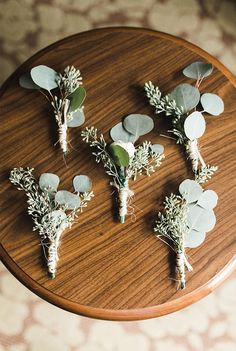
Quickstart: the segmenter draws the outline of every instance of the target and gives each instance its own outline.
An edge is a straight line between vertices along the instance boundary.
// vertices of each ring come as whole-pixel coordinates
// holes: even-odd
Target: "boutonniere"
[[[78,70],[72,66],[67,66],[62,75],[51,68],[44,65],[40,65],[31,69],[30,72],[20,77],[19,81],[20,87],[39,90],[49,102],[52,105],[56,122],[58,126],[59,142],[61,149],[65,155],[68,151],[67,129],[69,128],[81,126],[84,122],[85,118],[82,106],[86,96],[86,90],[81,86],[82,82],[82,78],[79,70]]]
[[[186,284],[185,279],[185,266],[189,272],[193,270],[193,269],[187,258],[185,250],[187,248],[195,248],[203,243],[205,239],[206,233],[214,228],[216,222],[216,218],[213,209],[217,205],[218,197],[216,193],[212,190],[203,190],[199,183],[197,181],[186,179],[179,185],[179,195],[172,194],[166,197],[163,203],[164,211],[158,213],[156,223],[154,229],[155,235],[170,247],[173,249],[176,254],[176,265],[180,282],[180,288],[184,289]]]
[[[202,180],[207,181],[213,174],[217,170],[216,166],[207,165],[204,160],[200,152],[198,139],[204,134],[206,126],[205,118],[203,114],[209,114],[215,116],[220,115],[224,110],[224,104],[221,98],[215,94],[206,92],[201,95],[199,91],[200,84],[202,83],[203,79],[211,74],[213,70],[212,65],[204,62],[195,62],[183,69],[183,73],[186,77],[196,80],[195,87],[187,83],[180,84],[169,94],[163,97],[159,88],[154,86],[151,81],[145,84],[145,89],[146,95],[149,100],[150,105],[155,107],[155,113],[159,114],[163,112],[171,118],[172,128],[170,131],[175,137],[178,144],[184,145],[185,149],[192,164],[192,169],[195,175],[200,177]]]
[[[24,190],[27,196],[28,210],[28,214],[32,217],[34,224],[33,230],[38,231],[41,243],[47,263],[48,271],[51,277],[54,278],[57,270],[57,263],[59,259],[58,254],[58,250],[62,233],[67,229],[71,227],[79,212],[81,212],[94,195],[91,189],[92,184],[90,178],[84,175],[77,176],[73,179],[74,193],[64,190],[57,190],[60,180],[56,174],[48,173],[43,173],[37,182],[33,175],[33,169],[14,168],[10,174],[10,181],[17,186],[17,190]]]
[[[162,145],[156,144],[152,145],[150,141],[145,141],[140,145],[134,146],[139,137],[148,133],[153,129],[154,125],[153,121],[149,116],[137,114],[131,114],[124,119],[124,121],[117,124],[111,129],[110,134],[113,142],[109,144],[106,142],[103,135],[97,136],[97,129],[94,127],[87,128],[81,133],[83,140],[87,143],[94,149],[93,154],[96,158],[97,163],[102,162],[108,175],[112,177],[113,181],[109,184],[116,187],[118,193],[119,207],[119,216],[121,224],[125,222],[125,218],[128,213],[128,208],[130,205],[130,201],[134,193],[129,187],[129,183],[130,179],[135,180],[138,175],[145,174],[149,176],[154,172],[156,168],[160,166],[163,158],[164,158],[164,149]]]

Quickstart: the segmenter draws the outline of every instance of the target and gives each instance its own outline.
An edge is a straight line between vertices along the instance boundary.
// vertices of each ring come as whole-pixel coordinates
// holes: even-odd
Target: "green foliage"
[[[203,79],[211,74],[213,70],[213,66],[211,64],[199,61],[193,63],[188,66],[183,70],[183,74],[187,77],[197,80]]]
[[[74,112],[81,107],[84,101],[86,96],[86,92],[84,88],[81,86],[79,86],[76,90],[69,95],[68,97],[69,101],[70,99],[69,112]]]

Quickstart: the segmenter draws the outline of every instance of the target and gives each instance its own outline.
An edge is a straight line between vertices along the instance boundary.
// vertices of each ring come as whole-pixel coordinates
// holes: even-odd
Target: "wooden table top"
[[[213,57],[193,45],[175,37],[150,30],[129,28],[106,28],[81,33],[64,39],[39,52],[27,61],[7,80],[0,91],[1,139],[1,230],[1,256],[5,265],[22,283],[45,300],[72,312],[96,318],[119,320],[143,319],[162,315],[181,309],[205,296],[226,279],[236,266],[235,209],[236,190],[235,183],[235,156],[236,80],[230,72]],[[166,94],[179,83],[188,81],[181,73],[182,68],[196,60],[206,60],[215,66],[214,73],[203,82],[201,91],[218,93],[225,102],[225,112],[219,117],[207,117],[207,131],[201,139],[202,153],[208,162],[219,166],[219,170],[206,187],[215,190],[220,198],[216,209],[217,223],[215,229],[207,234],[206,241],[199,248],[186,250],[195,271],[187,274],[187,289],[177,292],[175,282],[169,278],[174,269],[174,256],[166,246],[152,234],[156,211],[160,210],[164,195],[176,192],[181,181],[192,175],[181,149],[174,141],[158,136],[168,128],[164,119],[155,117],[153,110],[148,104],[143,91],[143,84],[150,79]],[[68,168],[64,164],[59,146],[53,146],[57,138],[56,125],[53,114],[43,96],[37,92],[19,88],[18,77],[34,65],[45,64],[60,72],[68,65],[73,65],[81,70],[87,94],[85,105],[86,121],[83,127],[94,125],[107,137],[110,128],[130,113],[144,113],[154,117],[156,129],[146,137],[154,143],[162,143],[165,147],[165,159],[161,167],[149,179],[143,176],[130,184],[136,195],[134,200],[136,217],[134,223],[129,216],[124,224],[120,224],[116,218],[115,195],[102,165],[97,165],[87,145],[80,138],[81,127],[69,130],[73,148],[67,157]],[[72,190],[72,178],[77,174],[88,174],[92,179],[95,196],[72,229],[65,231],[60,249],[60,257],[56,279],[48,278],[37,233],[32,231],[33,222],[28,215],[25,194],[19,191],[8,181],[10,169],[20,167],[35,167],[35,177],[46,171],[60,175],[63,189]]]

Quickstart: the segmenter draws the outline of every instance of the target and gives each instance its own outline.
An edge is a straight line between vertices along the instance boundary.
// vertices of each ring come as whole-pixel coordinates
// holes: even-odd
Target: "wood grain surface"
[[[0,135],[1,147],[1,256],[4,263],[19,280],[35,293],[50,302],[72,312],[96,318],[119,320],[143,319],[163,315],[180,309],[200,299],[220,284],[236,267],[235,209],[236,193],[235,180],[236,80],[230,72],[213,57],[191,44],[169,35],[144,29],[124,28],[107,28],[82,33],[64,39],[41,51],[24,63],[8,80],[1,89],[0,109],[1,121]],[[207,131],[200,140],[202,153],[207,162],[219,166],[219,171],[205,187],[215,190],[219,196],[219,203],[216,209],[217,223],[215,229],[207,234],[206,242],[198,248],[186,250],[194,269],[193,273],[187,273],[187,288],[183,291],[176,291],[177,284],[169,278],[174,276],[174,256],[167,247],[153,235],[153,225],[156,213],[160,210],[164,195],[177,191],[179,183],[184,179],[192,176],[189,166],[181,149],[174,141],[160,137],[160,133],[169,129],[168,119],[154,116],[154,111],[148,104],[143,91],[143,84],[150,79],[166,93],[182,82],[192,82],[181,74],[181,69],[196,60],[207,60],[215,66],[214,73],[203,82],[201,90],[219,94],[225,102],[225,112],[219,117],[207,116]],[[143,176],[130,184],[135,193],[134,205],[136,218],[134,222],[129,216],[124,225],[120,224],[117,218],[115,195],[102,165],[97,165],[87,145],[83,143],[80,136],[81,128],[69,129],[69,136],[73,148],[67,158],[67,168],[64,164],[59,146],[53,146],[57,139],[56,123],[46,100],[36,91],[25,90],[18,86],[18,77],[37,64],[45,64],[60,72],[68,65],[73,65],[81,70],[87,94],[85,105],[86,122],[83,127],[94,125],[109,139],[109,129],[129,113],[144,113],[154,117],[156,129],[145,137],[156,143],[162,143],[165,147],[165,160],[156,173],[149,178]],[[32,231],[32,219],[27,215],[26,196],[8,181],[10,169],[20,167],[34,167],[36,177],[45,172],[53,172],[61,177],[61,189],[72,190],[72,178],[77,174],[87,174],[92,178],[95,197],[71,229],[66,231],[62,239],[57,277],[53,281],[48,277],[37,233]]]

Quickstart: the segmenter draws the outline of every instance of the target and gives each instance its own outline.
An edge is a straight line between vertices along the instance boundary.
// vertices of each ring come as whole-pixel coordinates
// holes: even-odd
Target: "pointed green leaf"
[[[84,109],[78,109],[78,110],[72,113],[72,119],[68,121],[67,122],[67,126],[71,128],[74,127],[78,127],[82,125],[85,121],[85,116],[83,110]]]
[[[37,90],[41,88],[36,84],[34,82],[31,77],[30,73],[27,73],[23,75],[19,78],[19,85],[24,88],[29,89],[33,89]]]
[[[190,111],[195,107],[196,107],[199,102],[200,98],[200,94],[198,89],[189,84],[185,83],[178,85],[169,95],[170,100],[175,100],[176,103],[179,108],[182,107],[183,109],[183,113],[186,113]]]
[[[179,192],[186,201],[188,203],[192,203],[198,201],[203,192],[203,190],[201,186],[195,181],[194,180],[186,179],[180,184],[179,188]]]
[[[204,242],[206,234],[205,232],[200,232],[196,230],[192,229],[194,230],[189,231],[185,237],[184,240],[185,247],[191,248],[195,248],[202,244]]]
[[[125,167],[129,165],[129,159],[130,161],[129,154],[124,148],[119,145],[110,144],[110,149],[111,155],[116,165],[120,167]]]
[[[68,191],[63,190],[56,192],[55,199],[56,203],[58,204],[66,207],[66,209],[71,210],[79,208],[80,206],[81,201],[79,196],[72,193]]]
[[[79,176],[75,176],[73,180],[73,186],[76,192],[80,192],[82,193],[91,191],[92,185],[91,179],[88,176],[84,175],[77,175]]]
[[[154,123],[151,117],[141,114],[130,114],[124,119],[123,124],[124,127],[127,131],[135,136],[135,140],[137,140],[139,136],[145,135],[146,134],[150,132],[154,127]]]
[[[222,99],[217,95],[212,93],[206,93],[201,96],[201,103],[204,110],[206,112],[212,115],[216,116],[221,114],[224,110],[224,103]]]
[[[184,126],[184,131],[188,139],[193,140],[199,138],[204,134],[206,126],[206,124],[205,120],[203,116],[200,112],[196,111],[192,113],[185,119]]]
[[[40,176],[39,181],[39,185],[41,190],[51,192],[56,192],[60,181],[60,179],[56,174],[48,173],[44,173]]]
[[[193,63],[188,66],[183,70],[183,74],[187,77],[198,80],[199,79],[209,76],[212,72],[213,71],[213,67],[211,64],[204,62],[198,61]]]
[[[112,139],[115,143],[117,141],[130,142],[135,142],[135,136],[127,131],[123,126],[123,124],[124,123],[120,122],[114,126],[110,131],[110,135]]]
[[[82,105],[84,101],[86,96],[86,92],[84,88],[81,86],[80,85],[74,92],[68,96],[68,98],[70,101],[69,112],[73,112],[80,108]]]
[[[218,196],[216,192],[212,190],[207,190],[203,192],[198,201],[197,204],[203,208],[210,210],[214,208],[217,204],[218,200]]]
[[[58,73],[56,71],[51,68],[44,65],[40,65],[31,69],[30,75],[34,83],[39,86],[39,87],[49,91],[58,87],[57,81],[58,75]]]

